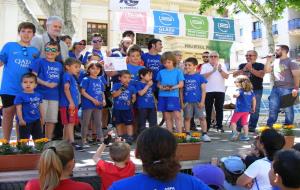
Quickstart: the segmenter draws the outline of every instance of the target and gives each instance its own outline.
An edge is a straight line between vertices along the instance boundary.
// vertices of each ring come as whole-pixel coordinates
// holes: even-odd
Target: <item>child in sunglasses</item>
[[[61,63],[55,61],[55,59],[59,53],[59,48],[57,43],[49,41],[45,46],[45,58],[36,59],[31,66],[32,73],[38,77],[37,82],[38,80],[38,85],[36,91],[42,95],[43,99],[43,114],[45,117],[45,135],[48,139],[52,139],[53,135],[53,131],[56,123],[57,123],[58,110],[59,105],[59,88],[58,88],[61,78],[63,71],[63,67]]]

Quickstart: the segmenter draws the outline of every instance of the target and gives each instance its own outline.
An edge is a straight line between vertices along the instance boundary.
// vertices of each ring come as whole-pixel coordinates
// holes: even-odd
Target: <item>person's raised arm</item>
[[[93,159],[95,163],[98,163],[99,160],[101,160],[101,156],[106,146],[103,142],[98,148],[96,151],[97,152],[93,155],[92,159]]]
[[[267,59],[266,63],[264,67],[264,72],[267,73],[271,73],[272,71],[272,65],[273,57],[272,56],[268,56]]]
[[[292,70],[292,74],[294,82],[294,88],[292,92],[292,94],[295,98],[297,96],[299,92],[300,74],[300,69],[296,70]]]

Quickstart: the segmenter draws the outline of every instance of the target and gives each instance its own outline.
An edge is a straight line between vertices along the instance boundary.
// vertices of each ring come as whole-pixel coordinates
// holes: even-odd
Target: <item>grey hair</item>
[[[249,50],[246,52],[252,52],[257,56],[258,55],[256,51],[254,50]]]
[[[182,52],[178,50],[176,50],[172,52],[174,53],[172,54],[177,55],[182,55]]]
[[[48,17],[48,18],[46,22],[46,25],[47,27],[53,23],[53,22],[58,21],[63,25],[64,23],[63,19],[61,17],[57,16],[52,16]]]
[[[211,51],[209,55],[211,56],[212,55],[217,55],[219,58],[219,53],[215,51]]]

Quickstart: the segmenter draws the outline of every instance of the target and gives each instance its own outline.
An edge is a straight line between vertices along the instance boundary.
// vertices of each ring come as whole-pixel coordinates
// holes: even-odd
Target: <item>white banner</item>
[[[150,0],[110,0],[110,10],[113,11],[131,11],[129,12],[136,11],[142,12],[145,11],[149,11],[150,9]]]
[[[116,71],[127,70],[126,58],[124,57],[105,57],[104,60],[104,70],[107,71]]]

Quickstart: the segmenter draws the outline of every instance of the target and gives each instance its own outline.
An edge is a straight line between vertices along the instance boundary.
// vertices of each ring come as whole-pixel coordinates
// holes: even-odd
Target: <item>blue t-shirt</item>
[[[131,79],[137,81],[139,80],[138,73],[140,69],[145,68],[144,66],[135,65],[129,64],[127,64],[127,69],[130,73],[131,75]]]
[[[54,100],[58,101],[59,99],[59,86],[61,79],[61,78],[63,71],[63,67],[61,63],[57,62],[50,62],[43,58],[39,58],[39,59],[34,60],[31,66],[30,67],[33,72],[37,73],[38,77],[42,80],[46,82],[52,83],[56,83],[59,85],[54,88],[49,88],[43,85],[38,84],[36,91],[42,95],[44,100]]]
[[[252,100],[254,96],[255,98],[255,96],[253,92],[253,91],[246,92],[241,89],[238,89],[239,94],[240,94],[236,101],[236,105],[235,112],[250,112],[251,110]]]
[[[154,100],[153,89],[151,86],[143,96],[141,96],[137,94],[137,107],[138,109],[145,108],[155,108],[155,104]],[[143,90],[147,84],[140,81],[139,80],[136,84],[136,90],[138,94],[138,91]]]
[[[113,98],[113,103],[115,111],[116,110],[127,110],[131,109],[131,105],[132,105],[131,101],[132,99],[132,95],[136,93],[136,91],[135,87],[131,84],[129,84],[125,91],[123,91],[120,95],[120,96]],[[121,83],[115,83],[112,88],[112,92],[116,91],[120,89],[122,85]]]
[[[22,92],[18,94],[15,99],[14,102],[15,105],[22,105],[22,114],[24,121],[29,123],[37,120],[40,119],[40,111],[39,107],[42,102],[42,97],[39,93],[33,92],[35,93],[28,93]]]
[[[103,100],[103,94],[105,89],[103,84],[100,78],[96,78],[96,79],[89,77],[85,77],[82,81],[80,86],[81,86],[82,89],[86,89],[84,90],[92,97],[96,99],[100,102],[104,101]],[[93,102],[83,96],[82,97],[82,109],[102,109],[102,106],[95,106]]]
[[[3,62],[4,66],[0,94],[16,95],[22,92],[23,90],[21,86],[21,79],[24,74],[30,72],[29,68],[32,63],[34,59],[39,57],[39,51],[34,47],[24,47],[19,44],[20,43],[14,42],[9,42],[7,43],[6,43],[1,51],[0,56],[0,61]]]
[[[157,54],[158,55],[152,55],[148,53],[144,53],[143,55],[142,53],[142,59],[144,63],[144,66],[147,68],[151,69],[153,71],[153,75],[154,83],[157,77],[158,72],[162,69],[164,68],[162,63],[161,62],[161,55]]]
[[[77,59],[77,58],[75,54],[71,49],[68,54],[69,54],[69,57]],[[83,55],[80,54],[79,58],[78,59],[78,60],[82,62],[83,60]]]
[[[70,84],[70,88],[69,89],[74,103],[76,107],[78,107],[79,101],[79,95],[78,84],[74,76],[67,72],[63,73],[62,82],[60,94],[60,101],[59,103],[60,107],[67,107],[69,106],[69,102],[64,92],[64,85],[68,83]]]
[[[191,75],[187,74],[184,75],[185,80],[184,83],[184,90],[183,97],[185,104],[186,102],[191,103],[196,103],[201,102],[202,94],[201,86],[203,83],[207,83],[207,80],[201,75],[197,73]]]
[[[171,70],[166,69],[162,69],[157,75],[157,81],[159,81],[161,85],[166,86],[171,86],[178,85],[180,81],[183,81],[184,79],[184,75],[182,71],[179,69],[175,68]],[[179,97],[179,92],[178,87],[177,89],[169,91],[160,90],[159,92],[159,96],[166,97]]]
[[[104,58],[103,54],[102,54],[101,50],[98,50],[92,49],[91,53],[90,51],[88,51],[86,52],[82,60],[82,63],[85,64],[86,64],[88,60],[88,56],[91,54],[95,54],[99,56],[102,61]]]
[[[186,174],[180,173],[178,173],[176,177],[174,179],[167,181],[161,181],[153,178],[145,174],[139,174],[129,178],[123,179],[113,183],[109,190],[123,190],[127,189],[134,190],[211,190],[208,186],[201,181],[195,177]]]

